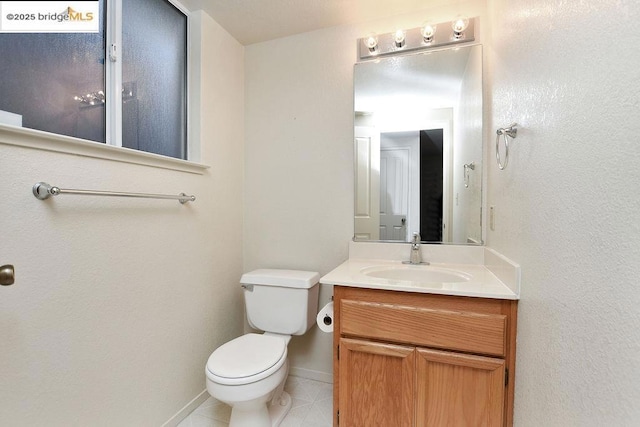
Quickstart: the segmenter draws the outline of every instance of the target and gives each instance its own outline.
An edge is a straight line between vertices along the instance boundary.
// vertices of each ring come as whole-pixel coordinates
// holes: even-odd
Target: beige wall
[[[202,162],[212,166],[204,175],[200,175],[0,144],[0,181],[2,185],[0,263],[13,263],[18,276],[15,285],[0,290],[0,424],[9,426],[159,426],[205,389],[203,366],[214,347],[242,332],[242,307],[237,282],[242,271],[243,107],[243,48],[206,15],[196,14],[196,21],[202,21],[202,47]],[[41,180],[65,187],[143,192],[194,193],[198,201],[184,206],[172,201],[63,196],[44,202],[33,198],[30,186]]]
[[[462,3],[456,7],[443,7],[358,25],[336,27],[246,46],[245,74],[246,132],[244,270],[265,267],[277,267],[313,270],[325,274],[347,259],[348,242],[353,236],[353,69],[356,58],[356,39],[373,31],[381,33],[393,31],[396,25],[407,28],[418,27],[428,16],[437,22],[445,21],[461,12],[480,17],[485,11],[484,2]],[[322,379],[331,376],[331,335],[321,333],[315,326],[306,336],[294,338],[290,345],[290,357],[294,373],[316,375]],[[321,291],[320,306],[329,301],[333,289],[328,288]]]
[[[516,120],[520,124],[517,139],[512,143],[507,170],[499,171],[494,161],[489,169],[489,204],[496,205],[496,231],[487,233],[489,245],[522,265],[522,288],[519,312],[515,415],[517,426],[636,426],[640,417],[640,330],[638,272],[640,265],[640,200],[638,196],[640,152],[637,141],[640,130],[637,114],[640,95],[640,59],[638,55],[640,4],[633,0],[589,2],[559,2],[552,0],[496,0],[491,2],[493,42],[493,114],[490,141],[495,137],[495,129]]]

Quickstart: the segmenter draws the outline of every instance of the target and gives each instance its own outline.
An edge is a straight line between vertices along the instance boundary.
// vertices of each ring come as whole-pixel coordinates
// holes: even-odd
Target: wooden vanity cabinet
[[[334,286],[334,426],[346,427],[479,426],[512,426],[513,406],[517,301],[402,292]]]

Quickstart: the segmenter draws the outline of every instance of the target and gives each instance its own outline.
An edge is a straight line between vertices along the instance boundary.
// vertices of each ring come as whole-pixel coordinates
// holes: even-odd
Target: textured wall
[[[496,0],[490,3],[493,37],[493,127],[488,137],[493,141],[495,129],[516,120],[520,125],[517,139],[513,142],[508,168],[500,173],[494,161],[489,168],[489,204],[496,205],[496,231],[488,234],[489,245],[522,265],[522,295],[519,310],[515,421],[517,426],[637,426],[640,419],[640,296],[637,271],[640,266],[640,239],[638,186],[640,182],[638,100],[640,96],[640,59],[638,55],[640,3],[630,0],[578,1],[562,2],[547,0]]]
[[[395,26],[410,28],[419,26],[428,16],[437,22],[445,21],[462,12],[475,16],[484,15],[484,2],[472,2],[422,11],[358,25],[336,27],[247,46],[245,68],[246,129],[244,264],[245,270],[263,267],[282,267],[313,270],[325,274],[347,259],[348,242],[353,235],[353,66],[356,61],[356,39],[373,31],[381,33],[394,31]],[[331,374],[331,335],[321,333],[315,326],[306,336],[293,339],[290,345],[292,368]],[[320,296],[320,305],[329,301],[332,289],[323,289]]]
[[[207,16],[195,14],[203,25],[202,37],[194,41],[207,47],[202,53],[201,114],[202,162],[212,166],[206,174],[199,175],[0,144],[0,181],[4,190],[0,209],[1,230],[0,263],[13,263],[18,271],[16,285],[0,289],[0,424],[10,426],[160,426],[205,388],[204,365],[213,348],[242,332],[242,304],[237,284],[242,268],[243,94],[243,48]],[[184,206],[170,201],[62,196],[42,203],[31,195],[31,186],[41,179],[62,187],[106,189],[139,192],[194,193],[198,201]]]

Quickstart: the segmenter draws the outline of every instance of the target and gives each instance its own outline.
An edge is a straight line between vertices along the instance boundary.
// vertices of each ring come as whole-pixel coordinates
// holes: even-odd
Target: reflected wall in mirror
[[[408,241],[414,232],[420,232],[422,241],[431,243],[482,244],[481,214],[482,194],[482,46],[474,45],[404,56],[390,57],[356,64],[354,69],[355,145],[355,240]]]

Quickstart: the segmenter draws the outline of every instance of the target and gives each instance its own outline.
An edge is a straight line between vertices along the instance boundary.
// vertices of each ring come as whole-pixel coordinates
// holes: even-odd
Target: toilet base
[[[250,410],[241,410],[245,408],[233,407],[229,424],[230,427],[279,427],[292,405],[292,400],[288,393],[282,392],[279,398],[275,399],[267,405],[262,405],[258,408],[253,408]]]
[[[292,399],[289,394],[283,391],[278,399],[274,399],[269,406],[268,410],[272,425],[271,427],[278,427],[281,423],[291,408],[292,404]]]

